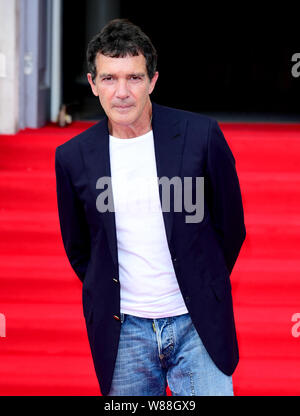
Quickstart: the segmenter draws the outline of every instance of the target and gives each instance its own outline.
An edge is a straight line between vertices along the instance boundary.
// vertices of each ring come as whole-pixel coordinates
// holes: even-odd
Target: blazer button
[[[173,262],[176,263],[177,262],[177,258],[173,258]]]
[[[188,296],[185,297],[186,302],[189,302],[190,301],[190,297]]]
[[[119,321],[120,321],[120,319],[117,315],[113,315],[113,318]]]

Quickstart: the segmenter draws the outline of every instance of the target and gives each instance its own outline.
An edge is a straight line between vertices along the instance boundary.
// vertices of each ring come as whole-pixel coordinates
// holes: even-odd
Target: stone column
[[[0,134],[13,134],[17,132],[18,128],[19,104],[19,56],[19,0],[0,0],[0,87]]]

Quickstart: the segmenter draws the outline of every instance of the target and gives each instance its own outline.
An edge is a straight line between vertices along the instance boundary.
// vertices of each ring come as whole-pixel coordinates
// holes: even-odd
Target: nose
[[[119,80],[117,84],[116,91],[116,97],[120,99],[125,99],[129,96],[128,87],[127,89],[127,84],[126,80]]]

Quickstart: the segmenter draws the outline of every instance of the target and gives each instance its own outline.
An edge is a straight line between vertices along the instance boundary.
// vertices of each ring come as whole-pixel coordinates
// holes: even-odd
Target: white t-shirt
[[[116,138],[110,135],[109,139],[113,197],[114,203],[117,236],[121,303],[121,308],[120,312],[136,316],[154,319],[184,314],[188,312],[179,288],[168,247],[159,195],[153,136],[153,132],[151,131],[141,136],[127,139]]]

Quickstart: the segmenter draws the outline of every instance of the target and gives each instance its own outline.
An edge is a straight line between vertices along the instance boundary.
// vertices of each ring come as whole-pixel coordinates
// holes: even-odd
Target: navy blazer
[[[171,212],[163,212],[163,216],[168,245],[179,287],[194,325],[211,358],[220,370],[229,376],[233,373],[239,359],[231,292],[230,275],[246,235],[240,186],[235,167],[235,159],[216,121],[209,117],[152,103],[152,124],[158,177],[204,177],[204,216],[201,222],[187,223],[185,219],[189,212],[177,212],[171,207]],[[57,147],[55,157],[58,211],[63,242],[70,263],[76,274],[83,283],[82,288],[83,309],[92,356],[102,395],[109,394],[117,354],[121,325],[120,318],[120,288],[116,229],[114,212],[99,212],[96,206],[96,200],[101,190],[95,188],[98,178],[111,176],[110,166],[108,121],[106,117],[95,125],[63,144]]]

